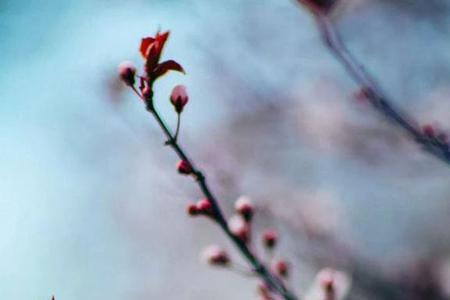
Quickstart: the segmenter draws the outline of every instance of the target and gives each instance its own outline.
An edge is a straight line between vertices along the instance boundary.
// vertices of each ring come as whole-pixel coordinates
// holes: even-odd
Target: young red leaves
[[[170,71],[176,71],[185,73],[183,67],[174,60],[169,60],[162,62],[160,62],[162,52],[165,44],[169,36],[169,31],[161,33],[159,32],[153,37],[147,37],[142,39],[140,47],[140,52],[146,61],[144,67],[146,73],[142,76],[138,76],[140,80],[139,90],[141,92],[139,96],[144,100],[147,105],[148,109],[153,110],[153,85],[156,79],[157,79]],[[132,64],[125,62],[119,66],[119,75],[122,81],[136,91],[135,86],[134,88],[136,73],[136,69]]]
[[[158,32],[155,37],[149,37],[143,38],[141,44],[140,49],[141,55],[146,59],[145,66],[146,79],[149,86],[152,86],[155,80],[162,76],[169,71],[176,71],[184,73],[184,70],[180,64],[173,60],[168,60],[160,63],[161,54],[165,44],[169,36],[169,31],[162,33]]]
[[[161,55],[162,51],[167,40],[169,36],[169,31],[163,33],[157,32],[156,37],[149,37],[143,38],[140,47],[140,51],[142,55],[146,60],[145,68],[147,73],[152,70],[158,65]]]

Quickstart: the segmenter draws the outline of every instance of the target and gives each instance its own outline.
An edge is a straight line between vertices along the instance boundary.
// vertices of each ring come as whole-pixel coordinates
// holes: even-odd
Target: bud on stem
[[[119,76],[122,81],[127,85],[129,86],[133,86],[135,82],[135,79],[136,69],[132,63],[127,61],[125,61],[120,64],[118,68]]]
[[[191,165],[186,161],[184,160],[180,160],[177,165],[177,169],[179,173],[184,175],[188,175],[192,174],[193,170]]]

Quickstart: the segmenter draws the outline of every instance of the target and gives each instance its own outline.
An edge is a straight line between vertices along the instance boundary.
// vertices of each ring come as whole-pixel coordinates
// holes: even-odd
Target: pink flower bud
[[[335,270],[328,268],[326,268],[319,271],[314,282],[309,296],[312,297],[315,295],[321,299],[328,300],[341,300],[345,299],[350,289],[351,285],[351,278],[345,273]]]
[[[231,232],[237,237],[245,243],[248,243],[250,240],[250,227],[248,223],[244,221],[240,215],[233,215],[228,222],[228,225]]]
[[[423,132],[427,137],[434,138],[436,133],[434,127],[432,125],[428,124],[427,124],[423,126],[422,130]]]
[[[283,277],[287,277],[289,274],[289,266],[287,262],[283,260],[277,261],[274,267],[274,271],[280,276]]]
[[[202,259],[207,263],[214,266],[226,266],[230,263],[230,259],[226,251],[223,250],[223,249],[216,245],[211,245],[206,248],[205,249],[202,254]]]
[[[210,200],[205,198],[205,199],[200,200],[196,205],[196,207],[199,213],[205,214],[207,215],[211,215],[212,211],[212,205],[210,201]]]
[[[191,204],[187,207],[187,211],[188,215],[192,216],[196,216],[200,213],[198,209],[196,204]]]
[[[193,171],[191,165],[186,161],[183,160],[179,161],[177,165],[177,169],[180,174],[187,175],[191,174]]]
[[[175,86],[171,93],[170,100],[174,107],[177,113],[181,113],[184,107],[188,102],[189,98],[187,93],[186,91],[186,87],[182,85],[179,85]]]
[[[246,222],[251,221],[254,211],[254,207],[250,198],[246,196],[241,196],[236,200],[235,205],[235,211],[243,217]]]
[[[263,232],[263,238],[262,236],[263,244],[264,246],[269,249],[273,249],[276,245],[278,240],[278,235],[277,231],[272,229],[268,229]]]
[[[355,99],[360,102],[365,102],[370,98],[373,96],[373,91],[368,87],[361,87],[354,95]]]
[[[119,76],[122,81],[126,84],[130,86],[134,85],[135,81],[136,68],[134,66],[131,62],[125,61],[120,64],[118,68]]]
[[[317,276],[319,282],[327,298],[334,298],[335,289],[334,285],[334,271],[330,269],[324,269],[319,272]]]

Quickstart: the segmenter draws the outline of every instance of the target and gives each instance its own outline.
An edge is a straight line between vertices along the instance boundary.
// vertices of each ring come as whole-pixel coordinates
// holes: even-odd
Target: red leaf
[[[153,40],[147,47],[146,53],[145,58],[146,56],[145,70],[147,74],[148,75],[152,74],[154,70],[158,65],[163,48],[168,38],[169,34],[169,32],[165,32],[161,34],[158,32]]]
[[[170,32],[168,31],[165,32],[161,34],[158,32],[156,35],[155,39],[158,45],[159,51],[160,52],[161,52],[169,36]]]
[[[144,58],[147,58],[148,51],[150,46],[154,43],[155,39],[151,37],[146,37],[148,38],[143,38],[141,43],[140,50],[140,51]]]
[[[169,71],[177,71],[182,73],[186,73],[185,72],[183,68],[180,64],[173,60],[168,60],[159,64],[154,70],[152,74],[153,81],[154,80],[155,80],[159,77],[163,76],[165,74]]]

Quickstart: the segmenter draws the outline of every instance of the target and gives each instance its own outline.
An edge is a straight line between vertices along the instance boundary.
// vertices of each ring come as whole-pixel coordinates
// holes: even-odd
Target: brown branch
[[[449,145],[446,141],[422,131],[420,127],[416,126],[412,118],[392,104],[392,102],[385,94],[372,77],[345,46],[339,34],[334,27],[326,13],[317,12],[315,16],[324,44],[328,47],[331,52],[344,67],[355,83],[359,85],[364,95],[375,109],[387,119],[401,128],[415,141],[423,147],[425,151],[444,162],[450,165],[450,149]]]
[[[212,208],[212,217],[217,223],[222,230],[252,267],[252,270],[270,287],[271,291],[281,296],[286,300],[298,300],[294,293],[290,291],[278,277],[273,275],[268,269],[251,251],[245,242],[231,232],[228,226],[225,216],[220,207],[216,198],[209,187],[203,174],[194,164],[179,144],[153,105],[153,98],[145,101],[147,110],[155,119],[167,138],[166,145],[170,146],[181,160],[186,162],[192,169],[192,174],[200,189],[204,196],[210,201]],[[141,99],[144,99],[134,86],[130,86]]]

